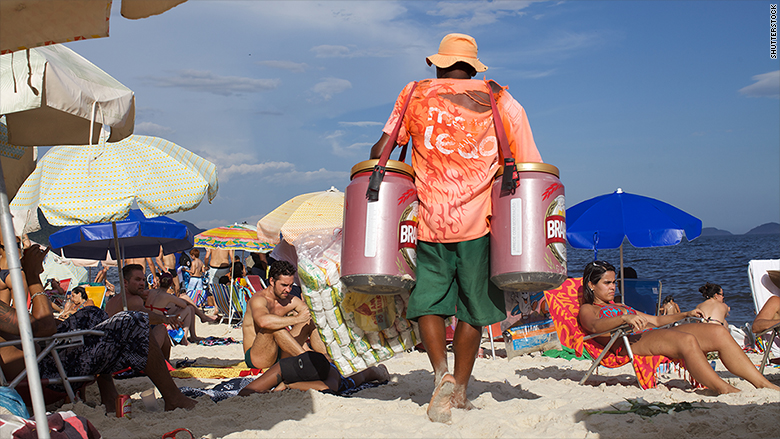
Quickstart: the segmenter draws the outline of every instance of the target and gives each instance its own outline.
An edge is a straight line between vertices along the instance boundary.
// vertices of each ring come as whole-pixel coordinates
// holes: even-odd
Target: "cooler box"
[[[510,359],[516,356],[534,352],[560,348],[560,344],[558,338],[552,319],[551,318],[509,328],[503,332],[507,358]]]

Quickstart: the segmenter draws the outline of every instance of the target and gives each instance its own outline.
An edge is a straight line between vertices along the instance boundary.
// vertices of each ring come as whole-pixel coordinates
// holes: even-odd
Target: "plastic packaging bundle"
[[[314,322],[331,358],[342,374],[347,375],[364,369],[414,347],[418,341],[416,325],[405,318],[409,294],[393,296],[374,296],[357,293],[347,293],[340,279],[341,230],[336,233],[325,231],[311,232],[298,237],[294,243],[298,257],[298,274],[302,284],[303,299],[309,308]]]

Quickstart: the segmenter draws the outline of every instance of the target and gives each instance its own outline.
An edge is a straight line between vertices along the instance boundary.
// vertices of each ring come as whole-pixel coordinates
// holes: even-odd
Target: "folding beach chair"
[[[548,306],[561,344],[575,351],[577,356],[581,356],[584,349],[595,359],[585,376],[580,380],[580,385],[585,382],[599,365],[614,369],[632,362],[639,386],[643,389],[653,388],[657,385],[656,370],[661,363],[671,361],[667,358],[662,356],[634,356],[627,338],[631,327],[622,326],[611,331],[611,338],[607,346],[603,346],[592,339],[609,333],[588,335],[580,325],[578,319],[582,298],[582,278],[569,278],[557,289],[545,291]],[[614,343],[622,340],[628,355],[618,355],[609,350]]]
[[[44,386],[50,384],[62,384],[65,389],[67,395],[71,402],[77,401],[76,396],[72,388],[71,383],[82,382],[90,382],[95,380],[95,376],[89,375],[84,376],[68,377],[61,362],[58,352],[59,350],[66,349],[84,344],[84,335],[105,336],[104,332],[96,330],[81,330],[54,334],[49,337],[39,337],[32,339],[36,344],[40,343],[46,345],[37,356],[38,363],[47,355],[52,355],[54,361],[58,371],[60,378],[41,379],[41,382]],[[0,384],[14,389],[25,380],[27,373],[26,369],[21,372],[14,380],[8,383],[0,367]],[[0,348],[7,346],[20,345],[22,340],[13,340],[0,343]]]
[[[621,292],[623,303],[637,310],[650,315],[658,315],[658,311],[661,305],[662,284],[660,280],[644,279],[623,279],[625,292]]]
[[[203,305],[206,301],[205,296],[205,290],[203,280],[203,278],[199,277],[191,277],[186,287],[187,294],[193,301],[199,307]]]
[[[246,278],[249,285],[253,292],[257,292],[262,290],[268,287],[261,277],[257,275],[247,275]]]
[[[104,309],[103,304],[105,296],[107,289],[105,286],[96,286],[84,285],[85,290],[88,296],[98,308]]]
[[[216,305],[220,315],[221,315],[220,323],[227,318],[229,323],[232,316],[232,302],[230,298],[229,287],[228,285],[217,283],[212,283],[210,287]]]
[[[773,295],[780,296],[780,288],[772,282],[766,270],[780,270],[780,259],[772,260],[751,260],[748,265],[748,271],[754,304],[757,314],[769,298]],[[760,370],[762,374],[769,357],[770,353],[775,357],[780,356],[780,328],[776,325],[763,332],[756,335],[756,339],[763,339],[765,348]]]

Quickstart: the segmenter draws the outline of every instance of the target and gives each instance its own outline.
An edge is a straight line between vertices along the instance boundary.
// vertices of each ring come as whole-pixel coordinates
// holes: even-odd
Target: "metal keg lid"
[[[386,167],[387,171],[402,173],[414,179],[414,172],[411,166],[403,162],[392,160],[388,160]],[[377,159],[372,159],[364,161],[358,163],[351,168],[350,179],[352,179],[356,174],[373,170],[374,166],[380,161]]]
[[[554,175],[559,178],[559,170],[556,166],[546,163],[531,162],[527,163],[516,163],[518,173],[519,172],[542,172]],[[503,171],[504,169],[503,165],[500,165],[496,173],[496,178],[503,175]]]

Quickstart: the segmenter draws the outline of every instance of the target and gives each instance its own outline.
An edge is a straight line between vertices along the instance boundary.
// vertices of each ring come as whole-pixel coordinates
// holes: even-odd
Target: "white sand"
[[[347,398],[313,392],[288,391],[242,398],[238,397],[216,403],[204,396],[193,411],[146,412],[139,393],[153,386],[147,377],[117,381],[118,391],[132,396],[132,419],[116,418],[113,413],[106,415],[102,406],[92,408],[99,400],[96,385],[89,386],[86,402],[61,407],[87,417],[106,438],[159,438],[165,433],[180,427],[187,427],[198,437],[256,438],[265,437],[601,437],[605,438],[684,437],[777,437],[780,408],[780,392],[754,389],[749,383],[733,376],[718,361],[717,372],[743,392],[737,394],[710,397],[705,390],[693,390],[675,373],[663,376],[657,389],[641,391],[629,365],[613,370],[603,368],[583,386],[577,385],[590,363],[546,358],[537,354],[507,359],[477,358],[468,395],[478,409],[472,411],[454,410],[451,425],[430,423],[425,413],[433,388],[431,368],[424,353],[412,352],[385,362],[393,378],[388,385],[365,390]],[[689,401],[708,408],[643,418],[635,414],[608,414],[586,415],[584,411],[610,409],[610,405],[638,397],[650,402],[671,403]],[[183,358],[197,359],[199,364],[234,364],[244,359],[241,344],[224,346],[177,346],[173,348],[171,364]],[[199,325],[199,335],[230,336],[240,341],[240,332],[223,325]],[[220,380],[176,379],[179,386],[210,387]],[[780,384],[780,369],[768,368],[766,374],[773,383]],[[503,343],[497,343],[499,353],[503,354]],[[759,355],[751,355],[751,359],[758,363]]]

